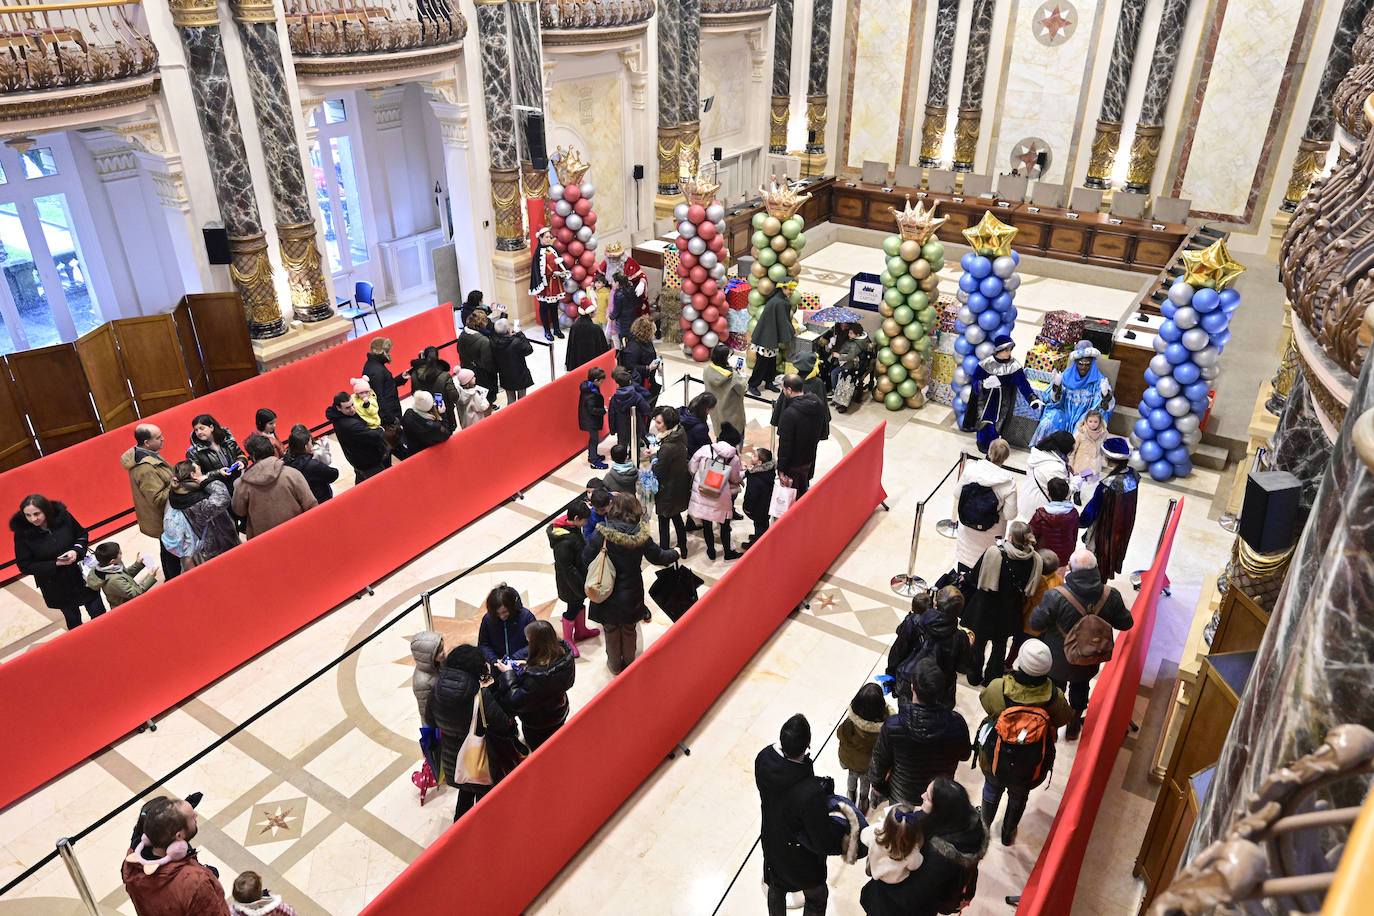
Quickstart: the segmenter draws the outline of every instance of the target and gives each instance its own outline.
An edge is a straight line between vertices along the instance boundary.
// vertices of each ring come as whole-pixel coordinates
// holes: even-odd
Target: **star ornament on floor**
[[[279,830],[289,830],[293,829],[292,821],[299,820],[299,815],[294,814],[292,808],[284,808],[278,804],[274,813],[265,809],[262,813],[263,820],[257,822],[254,826],[260,827],[259,835],[264,835],[271,831],[271,835],[274,839]]]
[[[1047,31],[1047,37],[1050,42],[1056,41],[1061,33],[1065,32],[1072,23],[1072,19],[1064,15],[1061,6],[1056,4],[1047,16],[1039,20],[1037,24]]]
[[[972,248],[979,253],[990,257],[1010,255],[1011,243],[1018,230],[1000,221],[990,212],[986,212],[977,225],[963,230],[962,233]]]
[[[1182,256],[1185,266],[1183,281],[1195,287],[1207,287],[1219,291],[1229,288],[1246,268],[1231,257],[1223,239],[1204,249],[1184,252]]]

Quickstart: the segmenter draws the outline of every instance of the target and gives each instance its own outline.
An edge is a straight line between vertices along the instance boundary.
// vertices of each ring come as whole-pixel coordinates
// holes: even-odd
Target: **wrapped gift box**
[[[730,331],[727,341],[727,345],[733,350],[743,352],[748,346],[747,333]],[[745,318],[747,323],[747,312]]]
[[[1019,417],[1035,420],[1039,419],[1041,411],[1032,409],[1025,399],[1018,396],[1014,414]],[[1028,371],[1027,378],[1032,388],[1042,401],[1047,395],[1049,384],[1048,379],[1032,378]]]
[[[731,334],[737,333],[742,335],[747,332],[750,317],[747,309],[736,309],[732,308],[727,313],[728,329]]]
[[[937,352],[933,355],[931,371],[931,380],[948,384],[952,381],[954,371],[957,365],[957,359],[954,355],[941,352]]]
[[[815,311],[822,309],[823,306],[819,295],[814,293],[802,293],[799,308],[804,310]]]
[[[1055,310],[1047,313],[1044,319],[1041,332],[1036,339],[1044,341],[1053,348],[1059,350],[1072,350],[1073,346],[1082,338],[1085,321],[1085,316],[1064,310]]]
[[[939,297],[937,310],[936,329],[942,332],[953,332],[957,313],[959,309],[959,303],[953,294],[946,294],[942,293]]]
[[[743,310],[748,308],[748,297],[751,287],[747,282],[733,278],[726,282],[726,299],[730,310]]]
[[[1056,371],[1062,372],[1069,364],[1069,353],[1053,348],[1049,343],[1037,340],[1028,354],[1024,364],[1026,370],[1036,370],[1047,374]]]
[[[948,382],[932,380],[927,393],[928,400],[947,406],[951,406],[953,401],[954,393],[952,386]]]
[[[664,249],[663,258],[663,284],[674,289],[681,289],[681,279],[678,275],[678,268],[680,261],[680,253],[675,245]]]

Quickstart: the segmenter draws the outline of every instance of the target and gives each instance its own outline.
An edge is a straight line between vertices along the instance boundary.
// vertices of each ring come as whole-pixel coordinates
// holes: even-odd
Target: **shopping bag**
[[[856,381],[854,377],[847,373],[842,373],[834,389],[833,400],[837,407],[844,409],[849,407],[855,393]]]
[[[770,518],[780,518],[792,505],[796,499],[796,489],[792,487],[787,487],[778,482],[773,489],[769,509]]]
[[[490,763],[488,759],[485,738],[485,717],[480,690],[474,699],[474,707],[469,732],[459,748],[456,757],[453,781],[455,785],[472,785],[489,786],[493,784]],[[478,735],[478,727],[479,713],[482,721],[482,735]]]
[[[676,623],[697,600],[699,587],[704,581],[691,568],[675,563],[657,571],[655,583],[649,587],[649,595],[670,619]]]

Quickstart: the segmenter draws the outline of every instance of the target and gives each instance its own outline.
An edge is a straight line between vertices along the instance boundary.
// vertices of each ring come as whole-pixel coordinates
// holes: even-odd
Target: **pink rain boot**
[[[563,639],[571,648],[574,659],[580,657],[580,653],[576,647],[575,638],[575,622],[566,618],[561,618]]]
[[[576,640],[583,640],[598,637],[601,633],[600,628],[588,627],[586,621],[586,608],[584,605],[579,611],[574,622],[574,632]]]

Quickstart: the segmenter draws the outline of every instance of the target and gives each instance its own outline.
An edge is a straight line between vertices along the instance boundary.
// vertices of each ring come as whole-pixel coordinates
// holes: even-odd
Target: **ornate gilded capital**
[[[1149,193],[1160,149],[1163,124],[1137,124],[1132,142],[1125,190],[1135,193]]]
[[[277,230],[282,261],[287,274],[295,320],[310,322],[323,320],[331,316],[328,288],[322,270],[322,263],[316,240],[316,225],[312,222],[296,224],[277,224]]]
[[[1111,177],[1120,143],[1121,123],[1098,120],[1092,145],[1085,186],[1101,190],[1109,187]]]
[[[787,153],[787,131],[790,114],[790,101],[788,96],[771,96],[769,143],[769,153],[781,155]]]
[[[250,328],[250,336],[254,339],[268,339],[286,333],[286,326],[279,308],[273,281],[273,271],[264,234],[260,233],[252,236],[242,237],[230,236],[228,240],[231,256],[230,272],[231,278],[243,298]]]
[[[521,165],[521,181],[524,192],[525,198],[548,198],[550,185],[547,170],[535,168],[531,162],[522,160]]]
[[[276,19],[276,14],[273,0],[229,0],[233,17],[236,21],[248,23],[268,22],[275,23]]]
[[[495,214],[497,249],[509,251],[520,250],[526,246],[520,203],[519,173],[517,169],[501,169],[491,168],[490,173],[492,186],[491,193]]]
[[[809,134],[814,133],[815,141],[807,144],[806,151],[813,154],[825,152],[825,144],[824,140],[827,120],[828,94],[808,95],[806,115]]]
[[[699,121],[681,122],[679,127],[678,164],[679,169],[690,169],[694,172],[700,160],[700,152],[701,140],[699,130],[700,125]]]
[[[982,111],[980,108],[959,108],[955,128],[955,143],[953,155],[953,170],[958,171],[972,171],[974,162],[979,134]]]
[[[671,196],[678,194],[679,162],[679,128],[675,126],[659,126],[658,131],[657,147],[658,165],[658,194]]]
[[[187,28],[213,26],[219,23],[218,9],[215,0],[167,0],[174,26]]]
[[[1294,160],[1287,190],[1280,209],[1285,212],[1295,212],[1298,203],[1308,191],[1313,180],[1323,167],[1331,141],[1317,138],[1305,137],[1300,140],[1299,147]]]
[[[922,126],[919,162],[921,166],[929,168],[937,167],[940,162],[947,122],[948,108],[944,106],[926,104]]]

